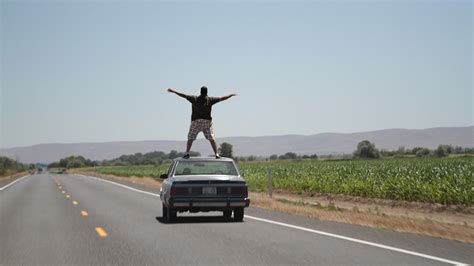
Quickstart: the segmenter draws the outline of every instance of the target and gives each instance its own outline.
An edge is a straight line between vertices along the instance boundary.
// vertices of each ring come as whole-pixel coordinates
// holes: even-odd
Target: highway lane
[[[0,265],[71,264],[101,265],[105,264],[136,265],[150,264],[161,265],[195,264],[208,265],[404,265],[451,265],[455,263],[472,263],[474,259],[474,245],[441,239],[394,232],[332,222],[327,222],[254,208],[247,209],[247,215],[332,234],[416,252],[412,255],[400,252],[303,230],[257,220],[246,217],[244,223],[235,223],[217,216],[219,213],[192,215],[181,215],[177,224],[164,224],[161,219],[161,202],[156,196],[135,191],[88,177],[76,175],[56,175],[45,174],[27,177],[0,192]],[[159,193],[152,189],[131,185],[141,191]],[[420,256],[424,254],[437,257],[433,259]]]

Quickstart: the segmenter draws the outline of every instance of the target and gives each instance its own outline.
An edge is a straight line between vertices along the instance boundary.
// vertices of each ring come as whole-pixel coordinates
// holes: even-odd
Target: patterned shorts
[[[197,136],[200,132],[203,132],[207,140],[213,140],[214,138],[213,126],[212,121],[204,119],[198,119],[194,121],[192,121],[189,131],[188,136],[188,140],[196,140]]]

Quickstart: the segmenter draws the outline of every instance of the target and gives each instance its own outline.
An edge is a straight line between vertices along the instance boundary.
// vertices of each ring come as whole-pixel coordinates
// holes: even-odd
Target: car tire
[[[163,202],[162,204],[162,215],[163,219],[167,219],[167,212],[168,212],[167,208]]]
[[[167,210],[167,221],[170,222],[175,222],[177,218],[177,211],[172,208],[168,207]]]
[[[227,210],[223,211],[223,217],[229,219],[227,218],[231,218],[232,214],[232,210]]]
[[[244,208],[235,208],[234,211],[234,221],[238,222],[242,222],[244,217]]]

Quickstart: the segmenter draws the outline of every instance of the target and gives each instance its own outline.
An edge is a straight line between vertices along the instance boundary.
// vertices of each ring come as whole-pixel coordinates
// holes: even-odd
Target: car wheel
[[[226,210],[224,211],[223,212],[223,217],[226,218],[230,218],[232,214],[232,210]]]
[[[169,207],[167,209],[167,220],[168,222],[172,222],[176,221],[177,215],[177,211]]]
[[[236,222],[240,222],[243,221],[244,215],[244,208],[235,208],[234,211],[234,219]]]
[[[162,205],[162,217],[165,219],[167,219],[167,212],[168,212],[167,208],[164,204],[163,202]]]

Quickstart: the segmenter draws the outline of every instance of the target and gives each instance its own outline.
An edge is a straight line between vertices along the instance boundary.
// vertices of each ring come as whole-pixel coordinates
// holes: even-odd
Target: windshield
[[[198,162],[194,161],[180,161],[177,166],[175,172],[175,176],[190,175],[229,175],[236,176],[238,175],[237,170],[233,162],[223,161],[202,161]]]

